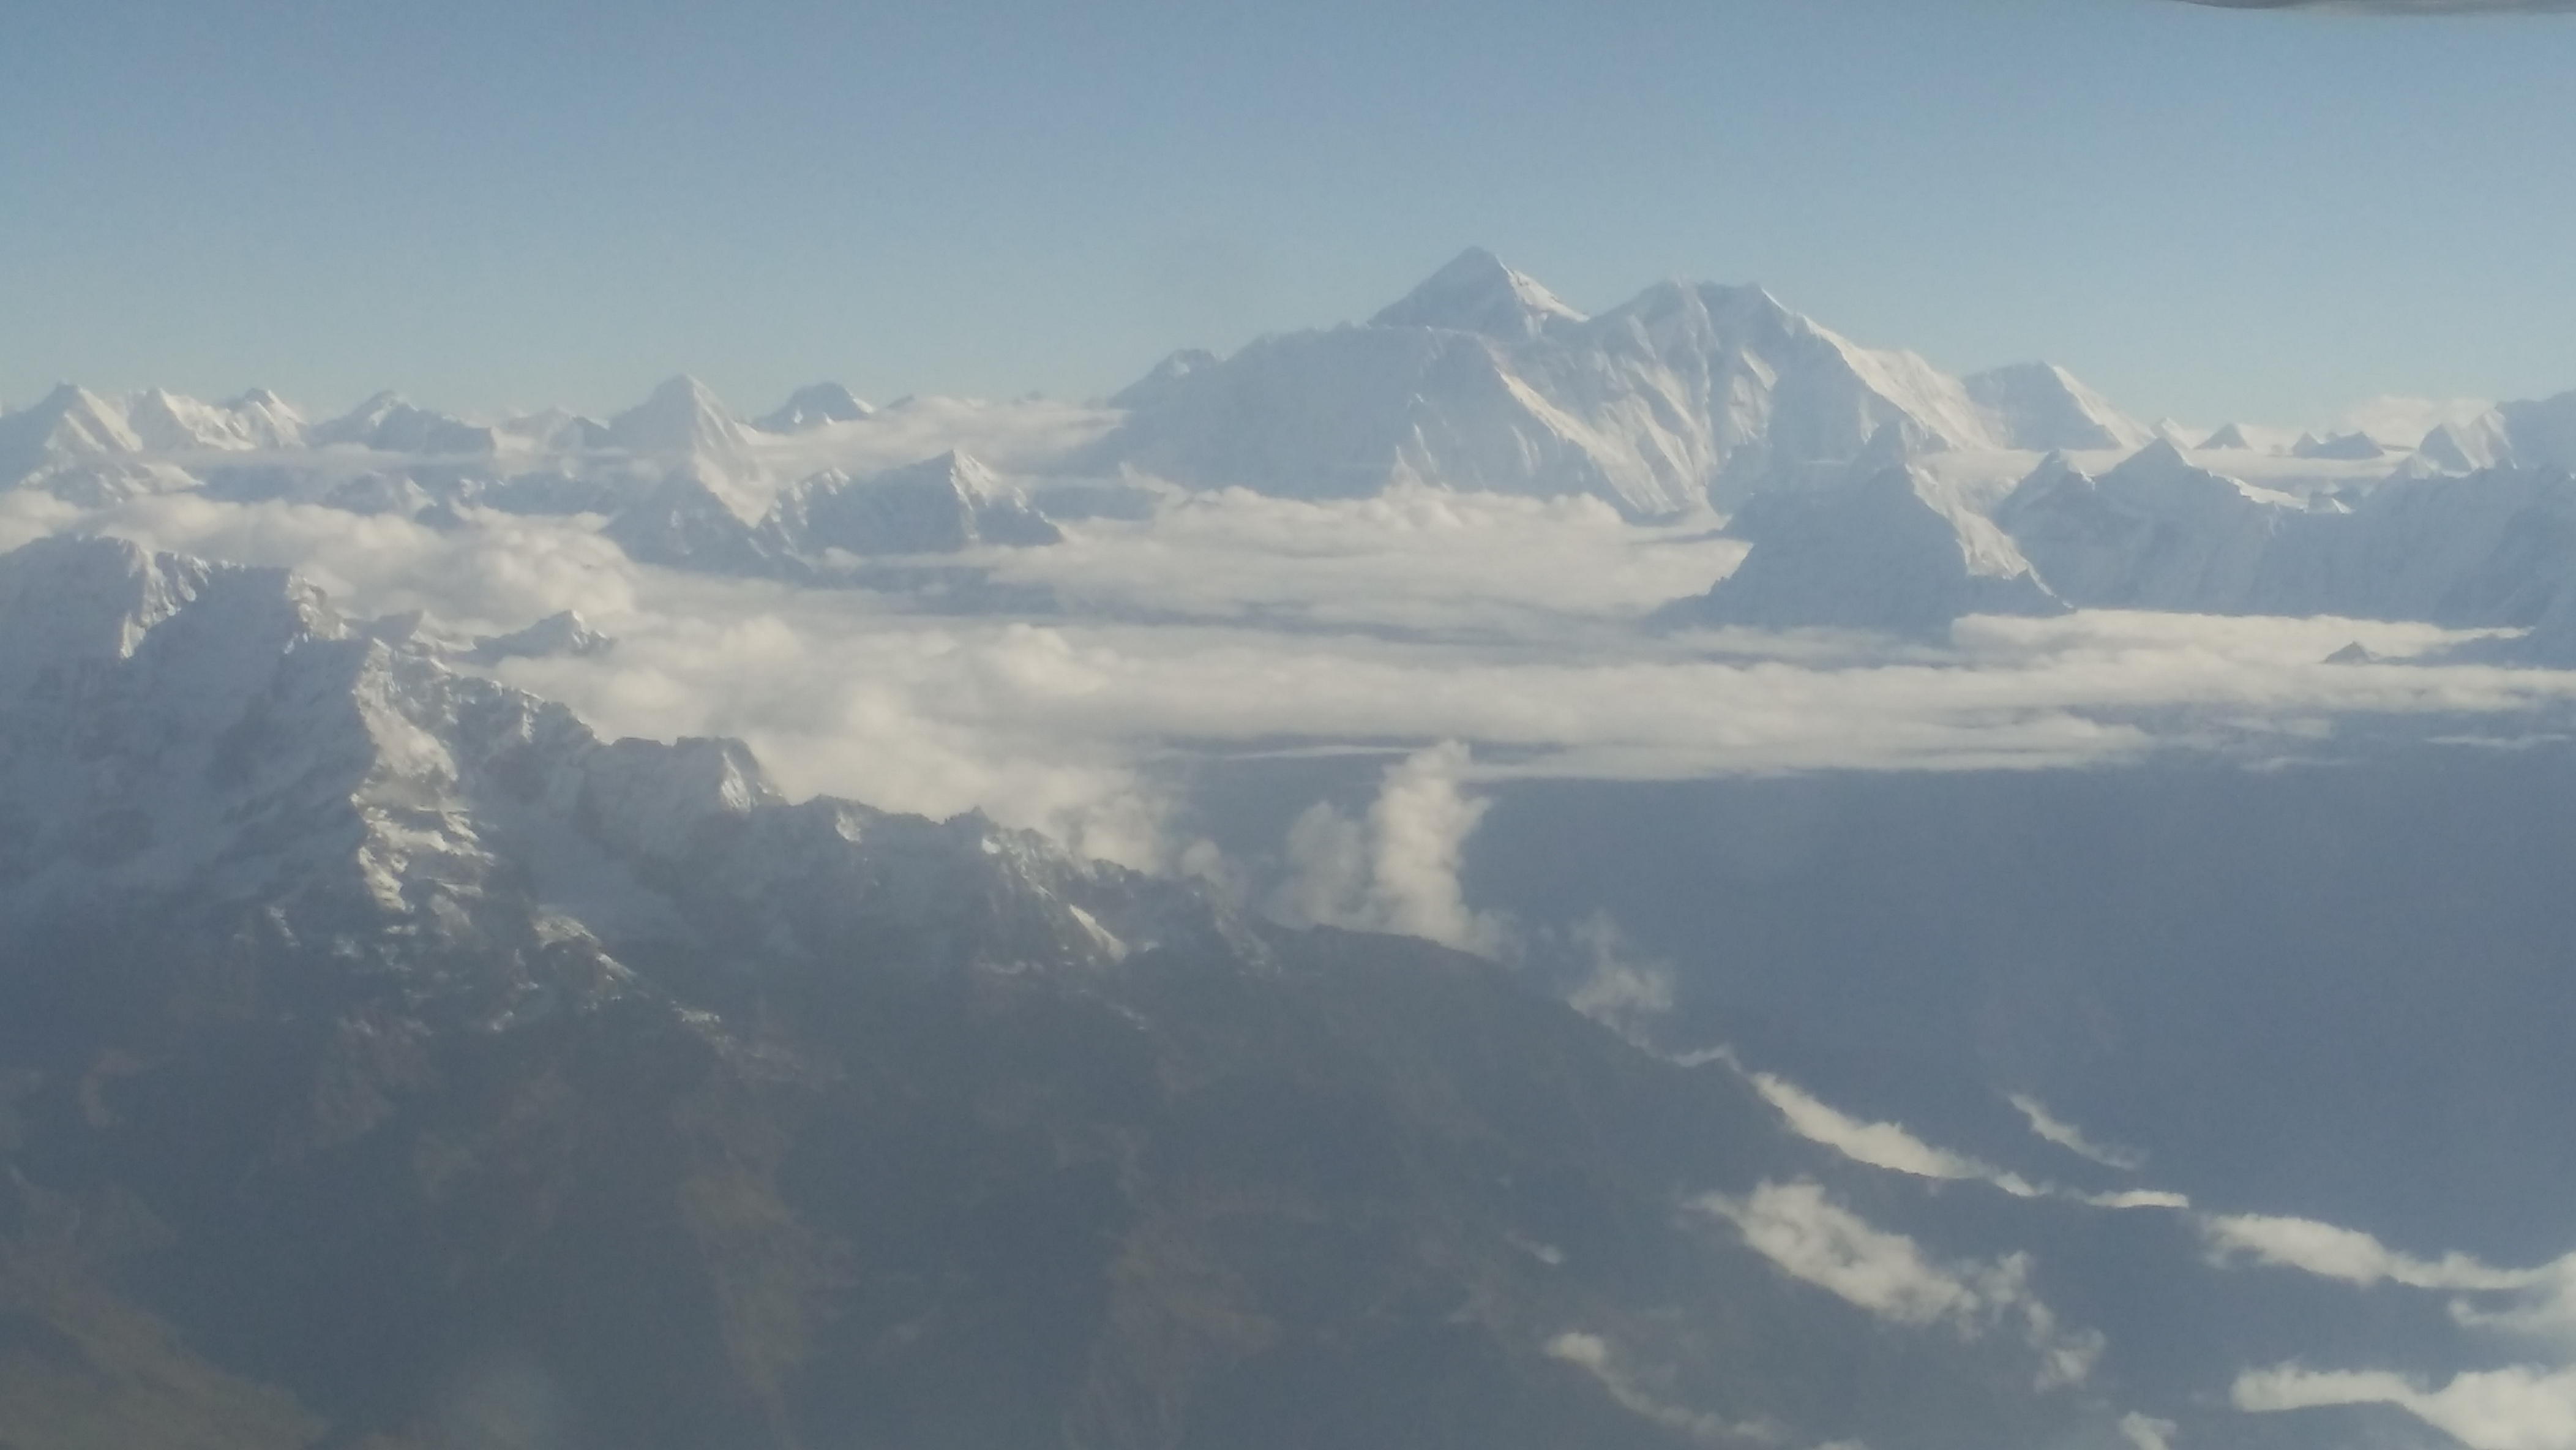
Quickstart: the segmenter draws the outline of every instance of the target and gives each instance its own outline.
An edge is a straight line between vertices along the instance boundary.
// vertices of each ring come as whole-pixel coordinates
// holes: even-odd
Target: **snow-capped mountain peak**
[[[128,658],[146,633],[196,597],[210,577],[206,566],[152,554],[121,539],[55,535],[30,544],[8,557],[10,566],[0,570],[0,695],[27,698],[42,688],[45,671],[59,672]]]
[[[2286,522],[2309,513],[2302,499],[2202,469],[2171,441],[2160,438],[2097,479],[2053,455],[1996,508],[1993,517],[2058,595],[2080,606],[2235,612],[2248,608],[2265,586],[2267,561]]]
[[[0,486],[33,476],[50,465],[138,452],[142,447],[117,404],[76,385],[64,382],[32,407],[0,416]]]
[[[516,632],[479,638],[469,656],[478,663],[490,664],[509,658],[542,658],[597,655],[612,647],[614,640],[591,627],[577,611],[567,610],[546,617]]]
[[[1755,496],[1730,522],[1728,530],[1754,545],[1739,567],[1700,598],[1682,601],[1661,616],[1666,623],[1860,628],[1901,633],[1938,633],[1968,614],[2045,615],[2065,610],[2011,541],[1993,522],[1967,508],[1932,476],[1908,464],[1907,424],[1891,423],[1879,430],[1860,458],[1835,478]]]
[[[876,410],[838,383],[824,382],[801,388],[791,395],[779,409],[753,423],[761,431],[776,434],[802,433],[837,423],[858,421],[872,416]]]
[[[972,817],[940,825],[833,800],[789,806],[742,743],[724,740],[602,742],[564,708],[444,665],[434,645],[404,630],[351,630],[314,589],[284,571],[202,563],[110,539],[57,537],[0,556],[0,820],[0,909],[21,925],[76,918],[201,933],[257,913],[292,940],[368,934],[430,963],[451,947],[489,954],[505,972],[532,972],[543,943],[732,940],[771,955],[902,951],[906,940],[935,940],[996,962],[1109,960],[1100,922],[1120,940],[1149,939],[1174,894]]]
[[[1584,315],[1562,301],[1535,280],[1507,266],[1491,252],[1481,247],[1469,247],[1403,298],[1373,316],[1372,327],[1426,327],[1471,332],[1514,342],[1541,336],[1553,328],[1584,321]]]
[[[609,419],[608,446],[642,454],[693,456],[721,464],[747,463],[752,456],[752,444],[743,427],[712,392],[694,378],[680,374],[661,384],[645,401]]]
[[[1063,534],[1024,495],[971,456],[954,450],[907,466],[863,477],[835,470],[809,477],[784,490],[760,531],[765,546],[788,556],[815,556],[834,550],[857,556],[954,552],[984,544],[1023,546],[1058,542]]]
[[[144,448],[167,452],[287,450],[302,445],[308,425],[298,412],[265,389],[256,389],[229,403],[211,404],[155,388],[136,397],[125,410],[128,423]]]
[[[1470,250],[1368,326],[1268,336],[1226,360],[1166,367],[1118,398],[1131,416],[1079,462],[1209,486],[1238,485],[1299,497],[1368,494],[1396,482],[1522,494],[1594,494],[1635,517],[1669,518],[1710,507],[1729,511],[1759,490],[1849,465],[1879,428],[1899,420],[1953,448],[2012,449],[2046,426],[2082,444],[2129,435],[2135,426],[2056,369],[1992,384],[1996,408],[1914,354],[1861,348],[1790,310],[1760,288],[1664,282],[1611,311],[1586,320],[1484,251]]]
[[[312,431],[312,440],[318,444],[341,443],[360,443],[388,418],[411,407],[397,391],[386,389],[374,393],[347,413],[319,424]]]
[[[499,444],[495,430],[414,406],[396,393],[389,390],[375,394],[349,413],[307,430],[306,441],[316,446],[352,446],[380,452],[428,457],[490,455]]]
[[[2492,413],[2466,422],[2445,422],[2435,425],[2417,447],[2417,457],[2437,469],[2464,474],[2499,465],[2512,457],[2512,442],[2502,414]]]
[[[1220,358],[1205,349],[1191,348],[1176,351],[1164,357],[1143,377],[1108,399],[1112,407],[1135,408],[1156,401],[1183,379],[1219,364]]]
[[[2160,436],[2119,411],[2110,402],[2062,368],[2043,362],[2008,366],[1963,379],[1969,397],[1989,413],[1992,436],[2015,447],[2043,451],[2133,449]]]

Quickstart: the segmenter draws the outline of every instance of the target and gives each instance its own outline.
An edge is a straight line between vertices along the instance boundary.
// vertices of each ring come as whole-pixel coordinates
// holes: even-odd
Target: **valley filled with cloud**
[[[2562,1202],[2576,1158],[2554,1140],[2564,893],[2552,891],[2576,702],[2571,401],[2365,404],[2345,432],[2138,422],[2061,370],[2033,364],[1963,379],[1841,338],[1755,290],[1665,285],[1598,319],[1474,249],[1368,324],[1267,338],[1231,358],[1183,353],[1102,403],[867,402],[819,384],[755,421],[683,378],[615,417],[448,418],[387,396],[318,423],[265,393],[226,403],[65,389],[0,417],[0,674],[18,693],[4,804],[45,843],[0,863],[15,919],[77,933],[105,901],[152,901],[143,921],[266,920],[280,963],[380,954],[411,1006],[344,1018],[343,1041],[442,1041],[447,954],[509,964],[477,1030],[508,1035],[650,989],[716,1041],[765,1042],[759,997],[850,952],[961,952],[965,977],[1132,970],[1187,941],[1265,982],[1271,956],[1402,937],[1452,950],[1482,990],[1564,1002],[1603,1027],[1582,1051],[1716,1104],[1755,1149],[1674,1181],[1658,1228],[1731,1294],[1787,1297],[1818,1359],[1903,1390],[1846,1416],[1813,1368],[1747,1381],[1725,1319],[1671,1318],[1604,1282],[1572,1300],[1503,1280],[1590,1265],[1574,1220],[1497,1223],[1496,1342],[1565,1374],[1642,1444],[1878,1444],[1946,1380],[1977,1387],[1941,1423],[2153,1449],[2424,1426],[2478,1450],[2575,1446]],[[368,1133],[429,1082],[403,1050],[334,1072],[369,1085],[296,1133]],[[1158,1032],[1204,1005],[1130,983],[1122,1020]]]

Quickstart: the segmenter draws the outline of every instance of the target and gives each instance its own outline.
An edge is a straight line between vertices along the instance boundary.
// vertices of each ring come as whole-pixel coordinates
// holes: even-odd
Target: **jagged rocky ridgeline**
[[[291,576],[58,537],[0,557],[0,1340],[0,1433],[14,1446],[724,1446],[1417,1447],[1680,1449],[1741,1425],[1816,1441],[1904,1432],[1950,1444],[2109,1432],[2104,1402],[2080,1387],[2101,1342],[2045,1317],[2033,1290],[1907,1335],[1779,1267],[1739,1226],[1756,1212],[1830,1211],[1852,1168],[1794,1136],[1740,1075],[1658,1061],[1487,963],[1423,943],[1249,922],[1194,888],[1088,862],[970,815],[941,825],[834,800],[783,802],[737,743],[601,741],[563,708],[449,669],[403,629],[355,626]]]

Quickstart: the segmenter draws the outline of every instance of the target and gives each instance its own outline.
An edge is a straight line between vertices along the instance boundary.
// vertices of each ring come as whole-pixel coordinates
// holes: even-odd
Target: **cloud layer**
[[[2457,636],[2413,624],[2093,613],[2046,621],[1969,619],[1935,647],[1823,632],[1645,632],[1641,616],[1732,568],[1743,546],[1686,529],[1635,528],[1598,505],[1409,492],[1333,505],[1218,494],[1169,507],[1152,523],[1079,523],[1065,546],[951,558],[936,566],[1056,604],[1014,617],[936,611],[902,590],[807,589],[636,566],[585,519],[476,514],[455,530],[288,503],[234,504],[183,493],[86,513],[37,493],[0,497],[0,547],[66,528],[104,529],[156,547],[302,569],[352,613],[427,612],[431,630],[470,640],[572,608],[619,643],[604,654],[492,664],[500,678],[566,703],[611,736],[733,735],[748,740],[790,795],[831,793],[940,817],[973,808],[1128,864],[1172,869],[1199,844],[1170,836],[1176,762],[1301,744],[1413,754],[1455,741],[1455,753],[1425,758],[1366,819],[1317,816],[1290,847],[1305,919],[1377,924],[1471,945],[1487,930],[1446,887],[1485,790],[1516,776],[1649,780],[1816,769],[2036,769],[2118,763],[2177,748],[2302,755],[2353,717],[2474,717],[2494,735],[2541,734],[2576,701],[2576,675],[2407,662]],[[2355,640],[2389,663],[2327,666],[2323,658]],[[1222,877],[1228,864],[1199,853],[1194,870]]]

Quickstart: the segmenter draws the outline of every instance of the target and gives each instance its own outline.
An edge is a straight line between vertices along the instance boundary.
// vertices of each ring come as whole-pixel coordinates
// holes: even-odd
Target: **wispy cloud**
[[[1793,1277],[1817,1286],[1893,1325],[1943,1329],[1969,1341],[1983,1338],[2002,1323],[2018,1322],[2022,1336],[2041,1362],[2033,1383],[2042,1391],[2084,1382],[2106,1346],[2098,1331],[2065,1329],[2030,1287],[2031,1259],[2020,1252],[1994,1260],[1939,1261],[1929,1256],[1910,1237],[1880,1229],[1832,1201],[1817,1183],[1763,1183],[1742,1199],[1714,1193],[1695,1201],[1699,1210],[1736,1225],[1747,1245]]]
[[[2158,1419],[2136,1412],[2125,1413],[2117,1427],[2122,1436],[2137,1450],[2172,1450],[2172,1441],[2179,1428],[2174,1422]]]
[[[2104,1167],[2132,1172],[2145,1166],[2145,1155],[2136,1150],[2093,1142],[2075,1125],[2054,1116],[2040,1100],[2027,1094],[2013,1094],[2007,1099],[2024,1117],[2035,1136]]]
[[[2564,1362],[2576,1339],[2576,1254],[2536,1268],[2504,1269],[2456,1252],[2430,1259],[2398,1251],[2359,1231],[2305,1219],[2249,1215],[2205,1217],[2200,1225],[2213,1262],[2288,1268],[2365,1287],[2387,1284],[2452,1295],[2451,1314],[2461,1325],[2518,1336],[2559,1363],[2517,1365],[2458,1374],[2436,1387],[2427,1380],[2387,1370],[2318,1370],[2295,1362],[2242,1372],[2233,1385],[2232,1400],[2238,1409],[2266,1413],[2346,1405],[2385,1404],[2404,1410],[2475,1450],[2576,1450],[2576,1368]]]
[[[1604,913],[1597,913],[1573,925],[1569,943],[1585,966],[1585,974],[1566,998],[1570,1006],[1642,1045],[1650,1041],[1652,1025],[1672,1011],[1677,998],[1677,975],[1672,963],[1638,957],[1613,918]]]
[[[2459,1374],[2438,1388],[2386,1371],[2317,1371],[2292,1363],[2242,1374],[2233,1384],[2231,1398],[2237,1409],[2258,1413],[2379,1403],[2401,1408],[2473,1450],[2569,1450],[2576,1445],[2576,1369],[2552,1371],[2528,1366]]]
[[[2500,1269],[2456,1252],[2431,1261],[2396,1251],[2361,1231],[2301,1218],[2257,1215],[2223,1215],[2204,1218],[2201,1228],[2213,1260],[2222,1263],[2249,1261],[2269,1266],[2290,1268],[2363,1286],[2387,1282],[2428,1290],[2493,1291],[2527,1289],[2553,1282],[2560,1271],[2555,1267],[2525,1270]]]
[[[1646,1378],[1627,1365],[1619,1352],[1601,1335],[1569,1331],[1554,1337],[1544,1348],[1549,1357],[1589,1373],[1619,1405],[1642,1418],[1682,1434],[1702,1445],[1746,1444],[1779,1445],[1786,1432],[1770,1421],[1735,1422],[1718,1415],[1677,1404],[1650,1388]]]
[[[1928,1144],[1898,1123],[1863,1121],[1830,1106],[1791,1082],[1769,1073],[1750,1072],[1745,1075],[1757,1092],[1783,1114],[1793,1132],[1862,1164],[1912,1176],[1941,1181],[1975,1181],[1988,1183],[2015,1197],[2040,1197],[2046,1190],[2015,1173],[2001,1170],[1962,1154]]]
[[[2018,1198],[2048,1198],[2114,1210],[2145,1209],[2188,1210],[2191,1205],[2186,1195],[2148,1188],[2094,1194],[2032,1179],[1928,1142],[1901,1124],[1861,1119],[1830,1105],[1798,1085],[1776,1075],[1747,1068],[1731,1048],[1722,1046],[1674,1058],[1686,1067],[1720,1063],[1737,1073],[1782,1115],[1791,1132],[1865,1166],[1937,1182],[1981,1182]]]

